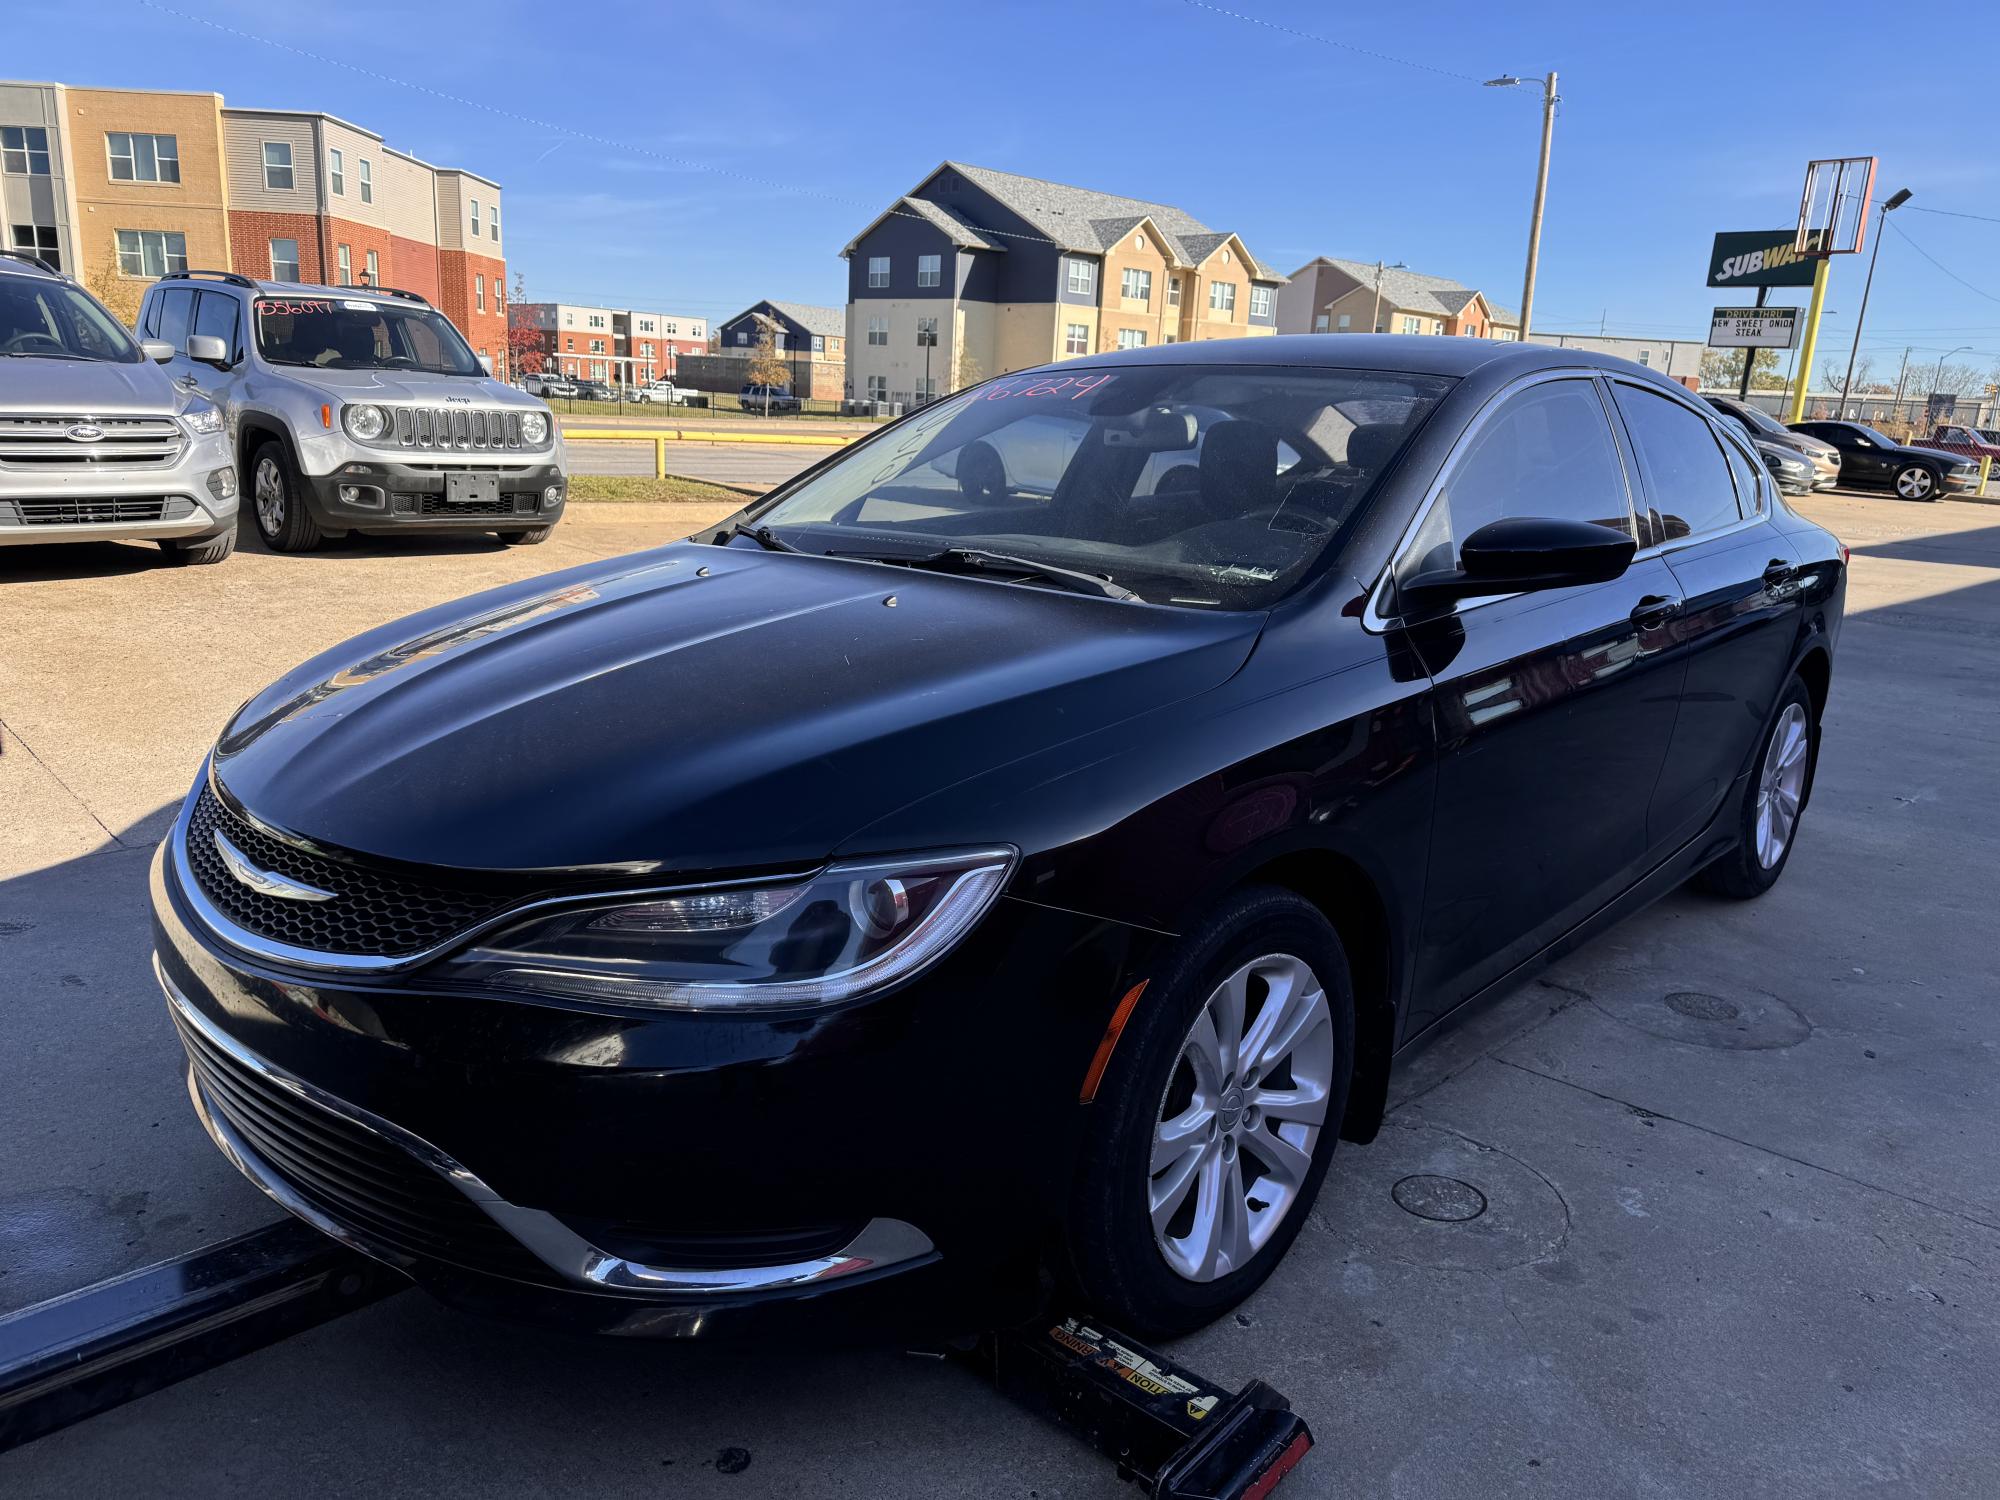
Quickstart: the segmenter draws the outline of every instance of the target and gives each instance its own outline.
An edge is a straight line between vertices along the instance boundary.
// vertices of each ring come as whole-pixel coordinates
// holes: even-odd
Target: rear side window
[[[1723,446],[1736,488],[1740,515],[1747,517],[1761,514],[1763,507],[1759,486],[1758,474],[1763,467],[1761,459],[1756,459],[1744,451],[1744,444],[1725,439]]]
[[[237,300],[226,294],[213,291],[203,291],[200,295],[192,330],[196,334],[213,336],[222,339],[232,358],[239,351]]]
[[[1647,474],[1654,513],[1652,543],[1669,542],[1729,526],[1740,519],[1736,486],[1716,435],[1704,419],[1667,397],[1620,382],[1613,387],[1639,459]]]
[[[159,339],[169,344],[178,352],[184,352],[193,310],[194,292],[189,288],[176,287],[160,292],[155,332]]]

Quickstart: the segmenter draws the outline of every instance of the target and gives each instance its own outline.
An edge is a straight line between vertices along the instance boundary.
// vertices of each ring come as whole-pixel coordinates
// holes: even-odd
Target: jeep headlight
[[[191,434],[198,436],[214,435],[223,429],[223,416],[219,409],[210,402],[202,401],[191,405],[182,414],[183,420]]]
[[[347,405],[343,412],[343,422],[347,432],[360,441],[373,441],[380,438],[388,428],[389,420],[388,415],[382,407],[370,404]]]
[[[521,418],[521,433],[524,442],[538,445],[547,440],[549,428],[548,417],[541,411],[531,411],[523,414]]]
[[[434,976],[515,992],[669,1010],[734,1010],[809,1007],[834,1004],[887,987],[919,972],[953,948],[991,907],[1015,862],[1013,849],[987,848],[916,858],[854,860],[792,879],[605,900],[523,919],[440,965]]]

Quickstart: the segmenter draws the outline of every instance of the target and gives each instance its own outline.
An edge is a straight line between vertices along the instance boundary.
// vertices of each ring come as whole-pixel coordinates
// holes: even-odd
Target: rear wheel
[[[1756,767],[1746,785],[1737,813],[1737,844],[1697,877],[1708,890],[1733,899],[1754,899],[1775,885],[1791,855],[1816,762],[1819,729],[1805,684],[1795,676],[1789,682],[1765,738]]]
[[[1069,1266],[1089,1306],[1145,1335],[1171,1337],[1204,1325],[1249,1296],[1270,1275],[1307,1220],[1331,1157],[1346,1104],[1353,1056],[1353,1001],[1347,963],[1337,935],[1318,909],[1290,891],[1262,887],[1241,892],[1167,954],[1153,972],[1108,1066],[1095,1099],[1069,1229]]]
[[[323,534],[305,510],[300,481],[284,443],[269,438],[254,451],[248,485],[256,524],[263,541],[275,551],[288,553],[314,550],[323,541]]]
[[[1894,481],[1896,492],[1904,499],[1916,501],[1936,500],[1939,488],[1934,474],[1926,465],[1910,464],[1899,470]]]

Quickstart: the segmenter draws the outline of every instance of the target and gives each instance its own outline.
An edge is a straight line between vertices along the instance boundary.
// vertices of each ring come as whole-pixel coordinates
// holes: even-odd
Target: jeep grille
[[[543,445],[524,443],[521,433],[521,414],[516,411],[462,407],[398,407],[390,408],[394,417],[394,443],[400,447],[438,451],[475,451],[532,449]]]

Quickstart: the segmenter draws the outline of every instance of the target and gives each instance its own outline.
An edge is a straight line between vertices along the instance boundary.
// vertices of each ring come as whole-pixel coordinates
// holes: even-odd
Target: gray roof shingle
[[[1386,267],[1381,272],[1382,294],[1385,305],[1404,310],[1446,317],[1458,315],[1475,295],[1485,295],[1451,279],[1417,272],[1404,268]],[[1374,288],[1377,271],[1374,263],[1353,261],[1326,256],[1324,262],[1345,273],[1366,288]],[[1518,315],[1487,298],[1496,322],[1518,326]]]
[[[913,212],[943,231],[957,245],[969,248],[1005,251],[1005,243],[991,237],[951,207],[906,195],[892,212]]]
[[[846,331],[845,310],[840,308],[765,299],[768,305],[806,329],[809,333],[824,336],[844,336]]]

